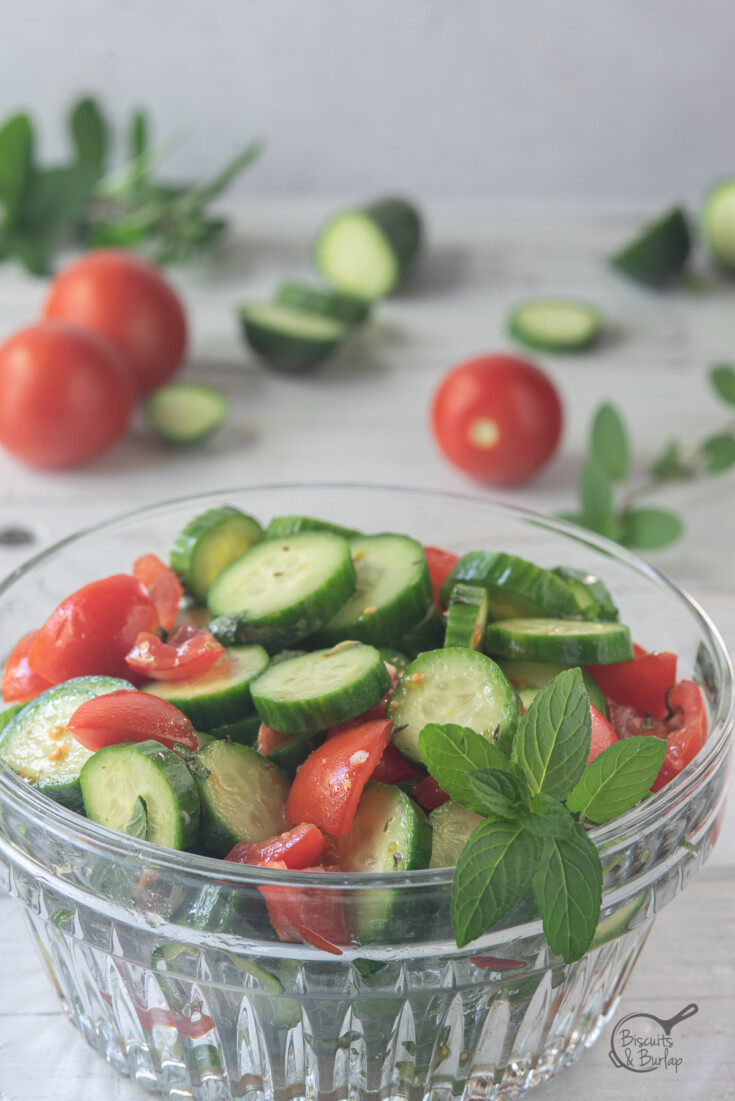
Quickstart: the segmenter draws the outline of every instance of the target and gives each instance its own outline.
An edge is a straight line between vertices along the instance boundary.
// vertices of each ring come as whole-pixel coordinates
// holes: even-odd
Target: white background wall
[[[213,169],[255,133],[268,139],[267,155],[242,187],[261,193],[369,193],[395,187],[426,195],[519,194],[697,197],[714,177],[735,170],[735,0],[0,0],[0,113],[30,105],[43,125],[44,152],[60,152],[63,109],[82,88],[96,92],[119,124],[133,104],[152,108],[159,137],[174,135],[187,139],[170,164],[186,177]]]

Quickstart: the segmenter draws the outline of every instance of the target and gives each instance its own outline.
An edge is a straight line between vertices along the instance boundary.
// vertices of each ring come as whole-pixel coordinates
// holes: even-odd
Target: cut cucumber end
[[[286,373],[300,373],[308,370],[326,359],[341,345],[350,330],[346,325],[332,317],[324,316],[277,303],[243,306],[240,310],[240,319],[243,333],[252,350],[271,366]]]
[[[179,575],[187,588],[199,601],[205,602],[211,584],[227,565],[240,556],[253,545],[261,541],[263,534],[260,524],[252,517],[231,506],[210,509],[191,520],[178,535],[173,542],[170,553],[170,565]]]
[[[682,208],[674,207],[659,219],[649,224],[637,235],[610,258],[611,265],[623,274],[636,281],[652,287],[661,287],[679,275],[689,255],[691,244],[691,238],[687,216]]]
[[[529,300],[516,306],[508,316],[507,327],[510,335],[520,343],[530,348],[550,352],[576,352],[586,349],[596,342],[602,332],[603,320],[601,312],[593,306],[577,300],[548,298]]]
[[[704,200],[701,218],[702,232],[708,248],[713,258],[723,267],[731,272],[735,272],[735,177],[730,177],[721,181],[711,188]]]
[[[160,387],[148,398],[144,406],[144,417],[152,430],[163,442],[176,446],[191,446],[202,442],[214,433],[226,420],[229,408],[227,400],[220,390],[208,384],[179,382]]]

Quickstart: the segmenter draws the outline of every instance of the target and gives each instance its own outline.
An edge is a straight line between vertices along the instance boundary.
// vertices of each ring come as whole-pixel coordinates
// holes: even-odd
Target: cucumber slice
[[[413,762],[423,762],[418,746],[420,732],[427,723],[451,723],[468,727],[504,748],[512,742],[521,713],[517,694],[497,664],[487,656],[467,648],[457,647],[425,652],[409,665],[394,690],[386,711],[394,723],[392,740],[397,749]]]
[[[603,328],[603,316],[596,307],[580,301],[569,299],[548,299],[542,298],[529,300],[515,307],[509,315],[507,326],[511,336],[525,346],[547,352],[574,352],[589,348],[598,338]]]
[[[447,611],[446,632],[444,644],[447,647],[467,647],[474,650],[480,649],[483,644],[488,615],[488,592],[484,587],[458,582],[453,587]]]
[[[339,535],[346,539],[351,539],[362,534],[356,530],[342,527],[329,522],[313,518],[295,515],[273,517],[265,532],[264,539],[283,538],[304,531],[329,531]]]
[[[552,662],[526,661],[509,658],[499,659],[498,664],[511,684],[519,691],[523,704],[527,708],[537,692],[556,676],[573,666]],[[590,701],[603,715],[607,715],[607,706],[603,692],[589,674],[582,668],[582,676]]]
[[[210,737],[220,740],[227,740],[247,746],[253,746],[257,739],[261,721],[259,715],[255,713],[235,721],[212,728],[208,733]],[[201,749],[202,743],[202,738],[206,736],[197,731]]]
[[[261,674],[269,664],[268,654],[262,646],[231,647],[202,674],[196,677],[175,681],[153,680],[142,686],[143,691],[167,700],[190,718],[196,729],[208,731],[215,727],[235,722],[254,710],[250,692],[251,681]]]
[[[145,840],[172,849],[185,849],[196,840],[199,824],[199,798],[196,783],[183,760],[159,742],[150,740],[138,743],[121,743],[105,747],[92,755],[82,768],[80,780],[86,814],[92,820],[115,830],[128,833],[142,802],[145,813]]]
[[[391,678],[377,650],[358,642],[343,642],[330,649],[317,651],[269,667],[251,686],[253,701],[263,722],[281,732],[295,734],[314,734],[340,722],[360,715],[379,702],[392,686]]]
[[[326,359],[338,349],[350,332],[348,326],[332,317],[324,316],[278,304],[260,304],[240,307],[240,317],[243,333],[252,350],[270,366],[285,373],[297,374],[307,371]]]
[[[146,421],[155,434],[166,443],[178,446],[190,446],[203,442],[226,420],[229,409],[227,399],[217,387],[201,383],[178,382],[165,385],[156,390],[144,403],[143,410]]]
[[[248,840],[256,843],[279,834],[285,829],[284,807],[288,788],[287,779],[277,767],[250,747],[222,741],[213,741],[198,752],[197,759],[209,775],[197,780],[198,787],[205,813],[204,826],[204,838],[207,845],[223,856],[239,841]]]
[[[430,813],[429,822],[432,829],[432,844],[430,868],[452,867],[456,865],[463,848],[473,831],[483,820],[479,815],[451,800]]]
[[[170,564],[180,577],[190,593],[201,603],[206,603],[208,591],[213,581],[226,566],[263,538],[261,525],[252,517],[231,506],[223,506],[208,510],[191,520],[174,540],[170,553]]]
[[[403,198],[385,198],[361,208],[340,212],[330,218],[317,237],[314,253],[315,266],[327,281],[340,290],[368,302],[389,295],[407,273],[419,250],[422,234],[421,220],[416,207]]]
[[[303,733],[305,734],[283,735],[282,741],[267,753],[259,752],[285,773],[289,778],[293,778],[298,768],[306,759],[324,740],[323,734]]]
[[[370,310],[369,303],[350,295],[331,290],[326,290],[301,283],[291,281],[280,284],[275,295],[275,303],[299,310],[334,319],[349,327],[358,327],[367,321]]]
[[[558,566],[552,571],[566,583],[572,591],[582,614],[585,619],[611,621],[617,621],[620,615],[611,594],[604,583],[597,577],[584,571],[564,566]]]
[[[380,655],[383,661],[393,667],[399,675],[404,672],[411,659],[404,652],[389,648],[379,648]]]
[[[24,706],[10,721],[0,735],[0,758],[20,776],[49,797],[73,810],[83,813],[83,804],[79,773],[92,754],[67,732],[66,725],[71,716],[82,703],[94,697],[122,689],[132,689],[133,685],[126,680],[104,676],[82,676],[52,687]]]
[[[701,226],[705,241],[713,258],[728,271],[735,271],[735,177],[729,177],[720,181],[711,188],[705,198],[701,218]]]
[[[400,872],[428,867],[431,853],[431,830],[425,815],[402,790],[395,786],[369,781],[363,792],[350,831],[334,840],[338,867],[347,872],[370,873]],[[399,892],[388,889],[362,891],[355,918],[355,932],[359,941],[364,944],[378,939],[402,923],[401,911],[406,904],[401,902]]]
[[[690,253],[691,238],[687,217],[682,207],[674,207],[657,220],[645,226],[637,235],[610,258],[611,265],[631,279],[652,287],[660,287],[679,275]]]
[[[413,628],[405,632],[397,641],[399,652],[407,655],[409,660],[414,660],[419,654],[427,651],[441,648],[444,644],[446,629],[446,620],[437,606],[432,603],[424,619]]]
[[[237,642],[258,643],[270,650],[277,650],[290,645],[321,627],[345,604],[355,591],[356,575],[348,542],[334,533],[323,531],[300,532],[281,540],[268,540],[257,544],[223,570],[211,585],[208,596],[208,605],[214,616],[229,618]]]
[[[317,645],[329,646],[344,640],[359,640],[377,647],[391,645],[403,637],[406,631],[419,624],[431,607],[433,591],[425,555],[420,543],[408,537],[394,534],[355,537],[349,545],[356,572],[356,586],[353,594],[327,624],[314,634],[312,641]],[[400,650],[406,648],[399,643]]]
[[[559,662],[566,665],[603,664],[632,660],[633,652],[629,629],[622,624],[609,622],[572,621],[549,618],[512,618],[492,623],[487,627],[485,643],[487,652],[504,657],[516,657],[526,661]]]
[[[566,583],[552,572],[522,558],[503,552],[472,551],[464,555],[445,579],[440,589],[440,603],[447,608],[455,582],[461,581],[486,588],[489,598],[488,617],[493,620],[520,617],[552,616],[557,617],[580,615],[580,609],[574,594]]]
[[[25,705],[23,704],[18,704],[14,705],[11,705],[0,713],[0,734],[15,716],[22,710]]]

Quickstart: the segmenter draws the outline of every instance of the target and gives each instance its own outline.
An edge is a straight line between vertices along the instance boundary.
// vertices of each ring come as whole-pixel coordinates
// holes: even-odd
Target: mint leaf
[[[707,438],[701,446],[706,462],[706,470],[711,473],[717,473],[727,469],[735,463],[735,436],[729,433],[723,433]]]
[[[475,812],[485,815],[495,815],[501,818],[515,820],[527,812],[529,797],[528,785],[521,770],[510,765],[509,770],[497,769],[483,769],[467,774],[467,781],[477,800],[477,805],[483,809]]]
[[[682,478],[691,477],[693,472],[686,466],[682,454],[681,446],[678,441],[670,441],[658,458],[654,460],[649,469],[652,476],[659,480],[665,480],[673,478]]]
[[[575,667],[560,673],[538,692],[522,719],[514,741],[514,759],[521,767],[526,776],[532,794],[543,792],[561,799],[572,789],[583,772],[589,753],[591,738],[591,715],[581,670]]]
[[[683,523],[677,515],[668,511],[656,508],[642,508],[626,511],[621,518],[621,542],[626,546],[641,550],[655,549],[665,546],[679,538],[683,531]]]
[[[596,823],[609,821],[633,807],[645,796],[656,777],[665,757],[667,746],[666,739],[643,735],[625,738],[608,747],[588,765],[579,781],[566,800],[568,809]]]
[[[458,947],[462,947],[492,928],[524,894],[538,865],[543,849],[543,843],[520,824],[495,818],[488,818],[473,831],[460,856],[455,870],[451,904],[451,919]]]
[[[108,155],[109,138],[107,124],[97,103],[91,97],[86,97],[75,103],[70,116],[70,128],[78,162],[91,166],[101,173]]]
[[[735,405],[735,368],[727,364],[714,365],[710,370],[710,380],[717,394],[728,404]]]
[[[22,209],[26,188],[32,176],[33,145],[34,143],[32,125],[27,115],[20,114],[12,117],[0,128],[0,202],[4,210],[3,227],[7,229],[15,225]]]
[[[130,159],[135,160],[143,156],[148,150],[150,145],[149,128],[149,123],[147,113],[140,109],[134,111],[130,123],[129,143]]]
[[[593,420],[591,432],[591,452],[601,465],[609,478],[613,480],[621,480],[626,477],[629,467],[629,449],[627,433],[623,420],[615,407],[610,404],[603,404],[598,409]]]
[[[139,796],[136,800],[129,820],[122,830],[126,835],[140,839],[145,839],[147,831],[147,809],[143,798]]]
[[[97,170],[94,165],[80,163],[74,165],[40,170],[35,173],[27,189],[23,212],[23,226],[32,230],[34,236],[56,235],[69,224],[80,220],[91,195],[97,178]]]
[[[585,462],[580,472],[579,489],[584,525],[601,534],[608,534],[614,525],[615,514],[611,480],[605,468],[598,458],[592,455]]]
[[[571,837],[546,839],[539,866],[533,877],[533,889],[543,922],[544,932],[552,951],[569,963],[582,958],[592,942],[599,918],[602,893],[602,865],[595,845],[580,826],[575,826]]]
[[[550,838],[555,839],[569,837],[573,834],[577,825],[572,815],[558,799],[540,792],[533,797],[529,808],[531,813],[523,820],[524,827],[542,838]]]
[[[419,736],[419,749],[424,763],[441,788],[462,805],[482,815],[487,814],[469,782],[469,775],[479,769],[509,769],[510,763],[496,745],[471,729],[452,724],[431,723],[424,727]]]

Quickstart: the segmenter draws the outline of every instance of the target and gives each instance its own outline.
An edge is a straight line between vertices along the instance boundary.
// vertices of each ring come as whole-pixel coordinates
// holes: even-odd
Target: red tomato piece
[[[386,784],[394,784],[419,779],[421,774],[415,770],[393,745],[389,742],[370,779]]]
[[[336,735],[312,752],[297,772],[288,796],[285,809],[287,819],[292,822],[310,822],[329,834],[340,835],[349,831],[363,788],[371,776],[389,741],[392,725],[391,721],[383,718],[370,721]]]
[[[425,810],[429,812],[449,801],[450,797],[439,785],[432,775],[427,777],[415,786],[412,792],[412,796]]]
[[[106,675],[131,679],[131,673],[125,659],[140,632],[154,630],[158,624],[158,612],[145,587],[129,574],[118,574],[90,583],[75,591],[58,606],[39,630],[31,646],[28,657],[31,668],[53,685],[77,676],[92,674]]]
[[[161,626],[166,632],[171,629],[176,619],[183,594],[183,587],[175,571],[165,564],[155,554],[148,554],[138,558],[133,565],[133,575],[146,587],[157,609]]]
[[[282,861],[288,869],[302,870],[316,865],[322,858],[327,846],[327,837],[316,827],[307,823],[302,823],[291,830],[273,838],[257,843],[246,841],[238,842],[226,856],[226,860],[243,864],[254,865]]]
[[[151,694],[131,689],[122,689],[86,701],[77,708],[67,723],[67,729],[80,744],[94,752],[104,747],[123,741],[138,741],[155,740],[170,748],[178,744],[192,751],[198,750],[198,740],[192,722],[169,702]]]
[[[643,651],[632,660],[604,665],[589,665],[585,668],[603,692],[606,698],[633,708],[640,715],[650,714],[653,720],[664,719],[668,713],[666,694],[676,681],[677,655],[671,652],[649,653]]]
[[[328,729],[326,735],[326,740],[330,740],[337,735],[360,726],[371,721],[384,720],[386,717],[386,707],[390,694],[389,692],[380,702],[360,715],[333,726]]]
[[[175,1029],[181,1038],[192,1039],[199,1039],[211,1032],[215,1026],[212,1018],[204,1014],[196,1014],[190,1017],[159,1006],[148,1008],[139,1005],[135,1005],[136,1014],[143,1028],[152,1029],[158,1026],[162,1026]]]
[[[292,736],[284,733],[261,722],[259,727],[256,745],[257,752],[264,756],[268,756],[290,740]]]
[[[28,659],[29,651],[38,631],[33,631],[23,636],[10,653],[3,669],[1,686],[3,700],[7,703],[20,704],[33,699],[51,686],[50,682],[39,676],[30,666]]]
[[[284,941],[309,943],[318,948],[336,955],[342,955],[340,946],[345,946],[350,943],[341,891],[320,888],[267,885],[259,888],[267,907],[270,920],[279,938]],[[261,866],[284,870],[288,870],[285,861],[266,862]],[[332,867],[314,867],[303,870],[311,872],[340,871]]]
[[[423,546],[433,587],[434,597],[434,603],[440,606],[440,588],[447,576],[459,561],[459,557],[443,549],[431,546]]]
[[[590,705],[592,723],[591,744],[587,764],[594,760],[602,752],[618,741],[618,737],[614,729],[602,713],[592,705]]]
[[[170,681],[183,680],[203,674],[219,659],[225,655],[225,648],[207,631],[201,631],[187,637],[177,645],[162,642],[156,634],[142,631],[137,637],[134,645],[126,656],[127,665],[137,673],[151,679]]]

